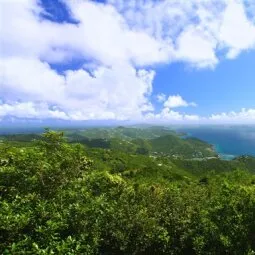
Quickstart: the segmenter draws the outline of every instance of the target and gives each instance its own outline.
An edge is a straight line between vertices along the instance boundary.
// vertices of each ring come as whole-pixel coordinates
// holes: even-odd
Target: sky
[[[112,121],[129,121],[155,123],[212,124],[255,124],[255,0],[93,0],[0,0],[0,123],[6,120],[44,120],[93,121],[97,120]]]

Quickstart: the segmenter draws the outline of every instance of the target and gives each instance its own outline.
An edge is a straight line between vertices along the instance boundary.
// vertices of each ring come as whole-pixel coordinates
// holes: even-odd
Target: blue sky
[[[255,102],[254,98],[255,94],[255,75],[254,71],[255,61],[255,51],[247,51],[249,52],[244,52],[234,60],[224,60],[217,65],[214,69],[194,69],[182,63],[172,64],[157,68],[157,74],[154,81],[154,91],[156,94],[163,91],[166,94],[179,94],[189,101],[194,101],[199,105],[194,109],[185,109],[189,113],[196,113],[202,115],[212,114],[216,112],[227,111],[238,111],[242,108],[254,108]]]
[[[74,121],[85,120],[128,120],[140,122],[189,123],[236,123],[240,124],[255,123],[255,76],[254,72],[255,60],[255,2],[251,0],[212,0],[208,1],[146,0],[106,0],[102,1],[82,0],[73,1],[67,0],[2,0],[0,4],[2,15],[0,26],[1,47],[0,56],[0,122],[7,118],[24,119],[57,119]]]

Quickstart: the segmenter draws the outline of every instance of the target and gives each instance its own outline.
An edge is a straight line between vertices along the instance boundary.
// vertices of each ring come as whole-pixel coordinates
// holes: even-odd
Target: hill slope
[[[196,158],[213,157],[217,157],[217,155],[213,149],[211,145],[207,144],[207,143],[194,138],[191,138],[183,139],[175,135],[169,135],[165,136],[162,136],[158,138],[152,139],[151,138],[150,143],[152,147],[152,151],[155,152],[167,154],[169,155],[187,158]]]

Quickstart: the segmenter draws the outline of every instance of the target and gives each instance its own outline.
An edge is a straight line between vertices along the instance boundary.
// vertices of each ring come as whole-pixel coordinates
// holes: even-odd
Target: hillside
[[[154,126],[141,128],[129,127],[120,127],[114,128],[99,128],[80,130],[68,130],[64,132],[69,142],[74,143],[81,143],[91,148],[100,148],[109,149],[135,154],[146,154],[144,155],[159,153],[163,155],[167,155],[185,158],[193,158],[216,157],[218,156],[213,150],[212,146],[200,140],[193,138],[182,138],[183,134],[179,133],[167,128]],[[17,135],[8,135],[2,136],[2,140],[18,146],[24,144],[28,145],[33,139],[40,139],[39,134],[21,134]]]
[[[78,143],[67,143],[62,133],[47,130],[39,139],[29,142],[29,146],[23,146],[20,141],[17,146],[4,140],[0,145],[0,254],[140,254],[252,254],[255,249],[254,235],[255,181],[254,169],[255,159],[247,156],[237,158],[231,161],[226,161],[219,159],[185,159],[173,157],[169,154],[157,155],[135,154],[115,149],[103,148],[90,148]],[[152,139],[151,144],[158,150],[167,150],[169,142],[176,145],[177,150],[184,148],[177,138],[167,137]],[[186,153],[195,145],[200,149],[209,145],[193,139],[189,140],[184,143],[189,148]],[[135,144],[145,147],[144,139],[136,139]]]
[[[151,138],[150,143],[152,147],[152,151],[155,152],[167,154],[172,156],[188,158],[196,158],[213,157],[217,157],[216,153],[213,149],[211,145],[207,144],[207,143],[194,138],[191,138],[183,139],[175,135],[169,135],[165,136],[162,136],[158,138],[152,139]]]
[[[64,130],[66,135],[71,138],[74,136],[78,135],[82,137],[85,137],[89,139],[105,139],[118,138],[124,140],[129,140],[138,138],[141,139],[150,139],[170,134],[177,134],[176,132],[168,128],[159,126],[139,127],[128,127],[118,126],[120,127],[106,128],[91,128],[80,130]]]
[[[214,151],[212,146],[198,139],[189,137],[182,138],[184,134],[180,133],[177,133],[171,129],[165,127],[155,126],[150,127],[145,127],[141,128],[131,127],[102,128],[83,130],[71,130],[66,133],[66,135],[71,142],[79,142],[91,147],[105,148],[132,153],[148,154],[153,153],[158,153],[185,158],[194,158],[217,157],[217,153]]]

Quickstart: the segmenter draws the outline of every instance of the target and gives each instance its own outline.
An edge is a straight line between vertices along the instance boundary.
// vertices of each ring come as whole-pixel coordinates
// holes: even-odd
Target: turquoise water
[[[207,126],[201,126],[199,127],[185,127],[177,128],[177,132],[178,131],[184,132],[191,136],[198,138],[207,142],[213,145],[215,149],[220,155],[224,159],[228,160],[232,159],[237,156],[244,155],[250,155],[255,156],[255,126],[215,126],[211,127]]]

